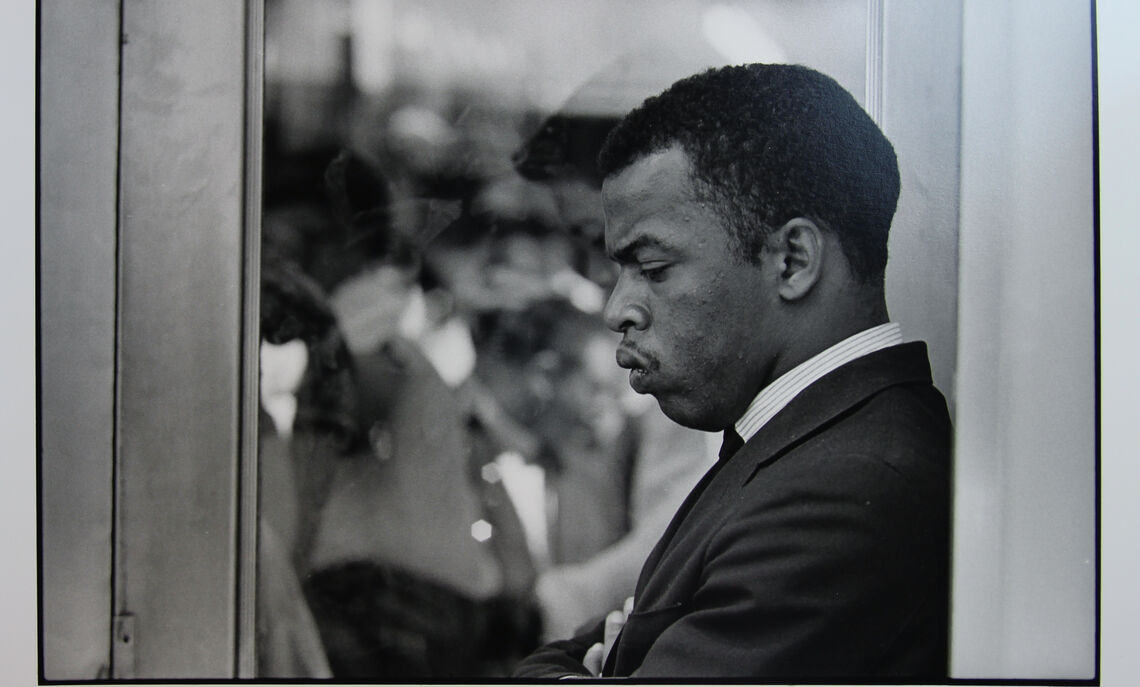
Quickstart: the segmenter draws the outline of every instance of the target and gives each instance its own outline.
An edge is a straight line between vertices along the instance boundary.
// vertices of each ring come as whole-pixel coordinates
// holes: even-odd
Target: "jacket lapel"
[[[702,477],[685,498],[672,518],[666,529],[651,551],[642,567],[635,589],[635,600],[640,597],[645,583],[655,568],[671,542],[674,534],[696,502],[712,480],[725,464],[727,460],[718,460]]]
[[[781,456],[814,434],[840,419],[883,390],[900,384],[917,383],[932,384],[926,344],[922,342],[912,342],[886,348],[856,359],[829,373],[805,389],[753,436],[737,456],[743,462],[748,462],[752,468],[744,475],[742,485],[751,480],[762,466]]]

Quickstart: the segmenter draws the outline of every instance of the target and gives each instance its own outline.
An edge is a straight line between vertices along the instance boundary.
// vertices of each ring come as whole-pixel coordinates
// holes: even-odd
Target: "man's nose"
[[[617,281],[603,311],[603,318],[607,326],[615,332],[623,332],[627,329],[631,328],[642,330],[647,328],[650,321],[649,310],[632,295],[626,287],[626,280],[619,276]]]

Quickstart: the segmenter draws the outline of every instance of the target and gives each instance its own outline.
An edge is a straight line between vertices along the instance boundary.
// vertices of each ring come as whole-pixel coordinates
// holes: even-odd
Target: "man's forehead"
[[[667,247],[661,239],[642,226],[647,217],[667,211],[691,199],[690,165],[687,156],[680,147],[674,146],[642,157],[604,181],[602,191],[602,204],[605,221],[605,240],[607,252],[613,257],[624,251],[652,246]]]
[[[604,179],[602,188],[603,202],[617,206],[633,203],[650,201],[664,192],[674,195],[681,189],[688,190],[691,180],[691,166],[689,157],[678,144],[642,156],[621,170]]]

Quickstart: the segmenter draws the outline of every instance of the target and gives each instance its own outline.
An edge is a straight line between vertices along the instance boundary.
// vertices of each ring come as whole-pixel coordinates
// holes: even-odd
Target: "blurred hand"
[[[590,674],[594,677],[600,677],[602,669],[604,665],[604,651],[602,643],[595,643],[587,651],[583,659],[583,663]]]
[[[593,676],[600,677],[607,658],[612,650],[617,638],[628,618],[633,606],[633,597],[628,597],[625,602],[622,610],[611,611],[606,617],[604,629],[604,641],[591,646],[584,656],[583,663]]]

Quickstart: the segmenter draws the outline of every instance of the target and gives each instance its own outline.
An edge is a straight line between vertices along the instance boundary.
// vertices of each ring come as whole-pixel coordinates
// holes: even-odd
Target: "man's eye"
[[[671,266],[668,264],[651,264],[649,265],[644,265],[640,267],[640,272],[642,276],[651,281],[659,282],[665,278],[665,272]]]

